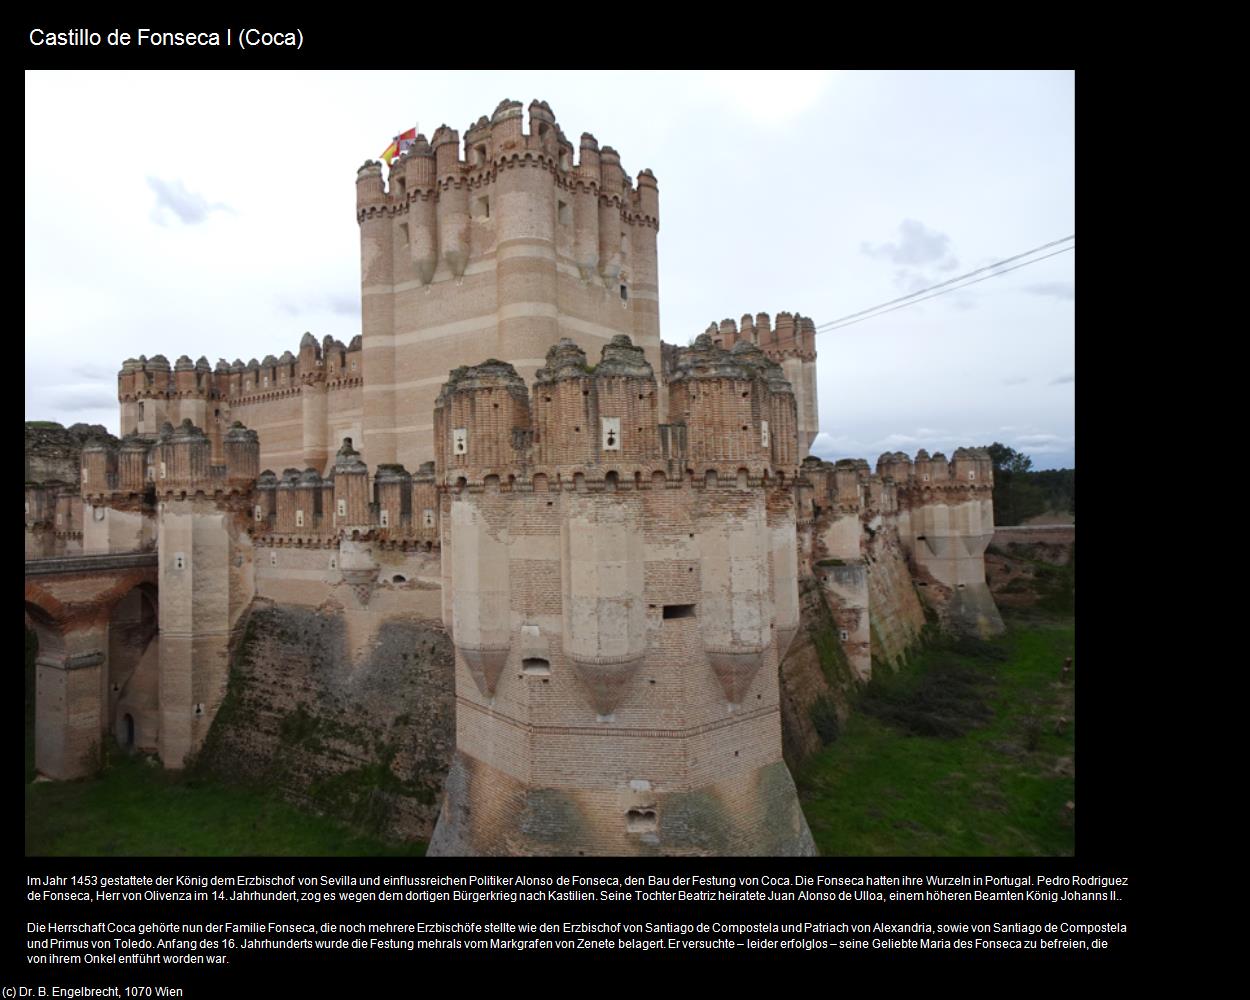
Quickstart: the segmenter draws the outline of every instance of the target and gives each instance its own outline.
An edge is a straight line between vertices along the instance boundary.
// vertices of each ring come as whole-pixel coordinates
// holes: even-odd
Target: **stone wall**
[[[873,671],[897,667],[920,640],[927,616],[914,587],[896,531],[888,527],[865,538],[866,561],[849,563],[830,557],[814,565],[813,575],[800,579],[801,626],[798,635],[780,666],[783,746],[786,761],[792,769],[833,740],[852,709],[854,694],[871,678]],[[848,604],[847,595],[858,589],[863,597],[855,607]],[[859,639],[864,633],[871,635],[868,644]]]
[[[985,555],[986,572],[991,595],[1000,606],[1018,609],[1037,609],[1041,611],[1071,610],[1074,589],[1075,525],[1048,525],[1043,526],[1014,526],[997,528]]]
[[[82,446],[90,439],[96,437],[108,440],[116,444],[117,440],[101,425],[73,424],[68,428],[51,421],[32,421],[25,424],[24,478],[26,483],[56,481],[77,485],[81,479],[80,467]]]
[[[816,580],[809,578],[800,582],[800,629],[780,666],[780,681],[783,752],[787,763],[793,770],[806,758],[834,740],[850,711],[852,696],[860,684],[839,641],[837,625],[827,605],[825,592]]]
[[[896,531],[877,531],[867,546],[869,565],[868,581],[872,662],[875,668],[898,665],[919,638],[926,621],[925,613],[916,591]]]
[[[257,600],[232,665],[229,693],[197,764],[218,777],[265,784],[291,801],[394,840],[430,837],[454,744],[454,715],[451,644],[439,623],[395,616],[382,624],[368,647],[352,656],[348,625],[342,611],[312,609]]]

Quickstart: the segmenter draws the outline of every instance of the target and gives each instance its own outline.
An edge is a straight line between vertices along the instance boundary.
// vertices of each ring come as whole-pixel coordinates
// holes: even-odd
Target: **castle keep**
[[[544,102],[531,103],[527,132],[519,103],[507,101],[460,135],[445,125],[390,164],[366,163],[357,174],[363,331],[349,343],[304,335],[297,352],[247,362],[127,359],[118,377],[122,439],[93,438],[67,473],[51,466],[26,488],[27,614],[39,635],[37,767],[50,778],[89,772],[106,737],[180,767],[201,749],[228,691],[248,618],[298,610],[299,621],[332,623],[341,641],[334,669],[347,677],[363,663],[408,657],[395,625],[431,627],[454,649],[435,681],[454,697],[454,748],[431,739],[424,763],[442,793],[412,812],[411,829],[432,833],[431,854],[808,854],[815,850],[783,755],[781,669],[813,598],[834,619],[840,646],[859,679],[905,654],[924,622],[923,600],[950,626],[990,633],[1003,627],[985,584],[983,553],[993,530],[990,460],[981,452],[880,456],[874,473],[864,461],[822,462],[805,454],[819,430],[814,321],[789,311],[720,321],[686,347],[660,343],[657,270],[658,186],[649,169],[630,181],[616,152],[584,133],[576,150]]]

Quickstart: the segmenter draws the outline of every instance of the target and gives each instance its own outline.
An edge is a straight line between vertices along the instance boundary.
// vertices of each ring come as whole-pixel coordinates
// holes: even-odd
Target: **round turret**
[[[710,468],[720,467],[717,473],[733,475],[740,466],[759,476],[769,466],[771,457],[766,388],[758,377],[750,354],[746,363],[742,363],[732,354],[715,345],[709,334],[701,334],[690,347],[678,352],[674,371],[669,381],[669,416],[672,421],[685,421],[687,428],[688,455],[697,475]]]
[[[235,421],[223,437],[222,442],[226,468],[226,475],[229,485],[236,488],[244,488],[258,476],[260,446],[257,431],[246,428],[240,421]]]
[[[386,204],[386,197],[382,174],[382,164],[377,161],[366,161],[357,171],[357,213]]]
[[[146,472],[150,442],[137,434],[129,434],[121,440],[118,457],[118,488],[120,492],[128,494],[142,493],[146,488]]]
[[[530,425],[528,389],[512,365],[491,358],[479,365],[456,369],[442,388],[435,405],[436,456],[439,460],[440,476],[449,482],[461,477],[475,482],[490,474],[506,476],[524,453]]]

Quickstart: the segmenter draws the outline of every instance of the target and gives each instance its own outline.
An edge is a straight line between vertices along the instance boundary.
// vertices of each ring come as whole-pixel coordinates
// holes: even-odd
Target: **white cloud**
[[[150,176],[146,178],[148,185],[157,197],[152,213],[152,220],[159,225],[166,225],[171,216],[188,225],[195,225],[204,222],[213,211],[232,211],[229,206],[223,203],[211,203],[200,194],[188,191],[181,179],[165,180]]]
[[[711,99],[763,126],[782,126],[818,106],[835,75],[832,71],[795,70],[785,71],[733,70],[723,71],[699,71],[693,91],[705,99]]]

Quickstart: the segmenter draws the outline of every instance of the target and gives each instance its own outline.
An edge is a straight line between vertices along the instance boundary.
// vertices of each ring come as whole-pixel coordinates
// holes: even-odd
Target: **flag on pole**
[[[380,156],[389,166],[394,158],[401,155],[412,145],[416,138],[417,132],[415,127],[403,133],[394,137],[393,141]]]

